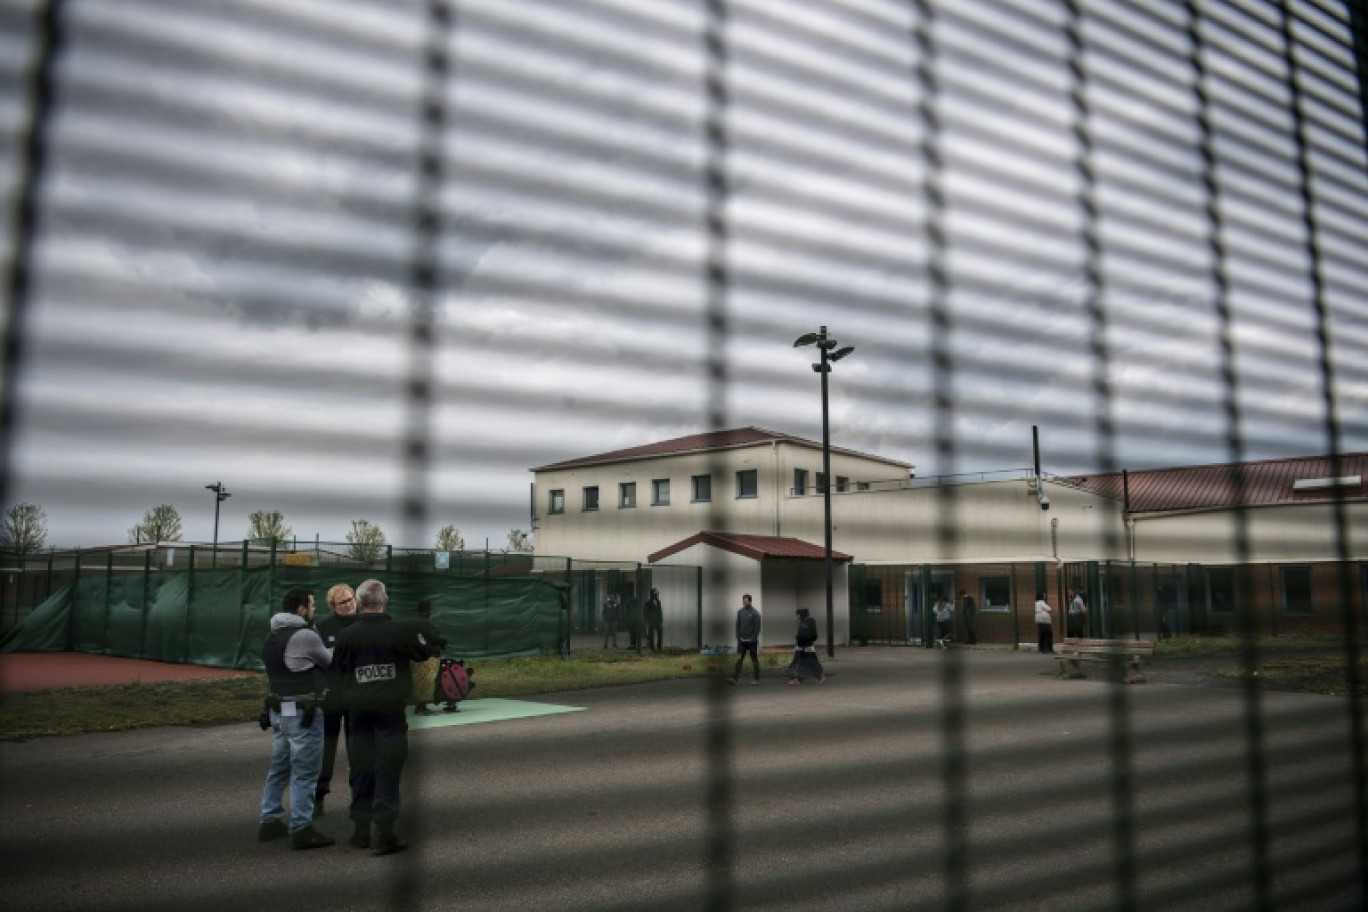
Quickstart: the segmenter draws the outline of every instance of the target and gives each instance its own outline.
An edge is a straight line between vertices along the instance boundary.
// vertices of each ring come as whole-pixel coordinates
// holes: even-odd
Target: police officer
[[[322,763],[315,792],[314,819],[323,816],[325,798],[330,791],[338,745],[344,731],[348,729],[346,712],[340,701],[340,688],[335,671],[330,670],[327,694],[324,705],[324,741]],[[352,588],[343,582],[328,589],[327,599],[331,614],[317,622],[316,629],[330,653],[335,648],[337,635],[356,620],[356,601]]]
[[[290,835],[292,849],[310,849],[334,845],[334,840],[317,831],[313,825],[314,793],[322,757],[324,720],[320,705],[326,685],[324,671],[329,665],[329,654],[318,634],[309,628],[314,616],[314,597],[308,589],[296,587],[284,593],[282,611],[272,616],[270,631],[261,648],[269,686],[267,702],[269,724],[273,730],[272,763],[262,792],[258,837],[262,842]],[[288,827],[284,824],[283,793],[288,783],[290,789],[291,821]]]
[[[388,855],[408,847],[396,834],[395,826],[400,807],[400,779],[408,751],[405,709],[411,693],[411,662],[426,659],[427,651],[410,625],[401,625],[384,612],[389,600],[383,582],[369,579],[357,588],[358,619],[339,634],[332,661],[339,677],[343,702],[349,714],[348,753],[351,775],[352,800],[349,813],[355,827],[349,843],[358,848],[372,848],[372,855]]]

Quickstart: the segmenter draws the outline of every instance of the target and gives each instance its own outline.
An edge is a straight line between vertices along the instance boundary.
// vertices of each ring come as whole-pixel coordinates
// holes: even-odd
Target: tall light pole
[[[219,528],[220,506],[222,502],[232,495],[226,489],[220,481],[204,487],[215,494],[215,514],[213,540],[213,549],[212,566],[216,566],[217,560],[217,548]]]
[[[793,347],[802,347],[816,343],[820,356],[820,361],[812,366],[821,376],[823,477],[825,552],[826,609],[828,656],[834,658],[834,615],[832,537],[830,447],[828,393],[828,378],[831,364],[844,358],[855,350],[850,346],[836,350],[837,340],[828,336],[826,326],[821,326],[819,333],[807,333],[796,340]]]

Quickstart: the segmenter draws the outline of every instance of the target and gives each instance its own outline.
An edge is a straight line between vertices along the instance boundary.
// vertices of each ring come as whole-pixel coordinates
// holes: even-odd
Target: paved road
[[[267,761],[268,739],[253,725],[115,733],[0,745],[0,864],[7,912],[86,910],[326,909],[621,910],[1104,909],[1209,910],[1253,908],[1261,894],[1273,909],[1355,909],[1364,884],[1347,701],[1335,698],[1273,693],[1252,704],[1242,690],[1056,680],[1050,660],[1026,652],[949,653],[873,647],[843,650],[827,686],[787,687],[775,676],[756,687],[677,681],[550,696],[545,701],[587,707],[585,712],[413,733],[403,830],[416,845],[409,853],[380,859],[342,846],[305,853],[255,841],[255,807]],[[347,832],[338,810],[321,822],[333,836]]]

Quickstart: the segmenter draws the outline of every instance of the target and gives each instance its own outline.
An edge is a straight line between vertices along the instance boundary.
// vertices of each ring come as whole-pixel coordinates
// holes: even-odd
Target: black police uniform
[[[328,694],[324,704],[324,742],[322,763],[315,793],[315,816],[321,816],[325,797],[331,791],[330,786],[334,770],[338,745],[344,731],[348,731],[347,714],[341,703],[339,680],[335,672],[330,669],[328,677]],[[331,649],[335,648],[337,636],[356,620],[356,615],[341,615],[333,614],[317,622],[316,629],[325,646]]]
[[[400,779],[407,754],[407,722],[404,710],[411,693],[411,663],[427,657],[412,628],[383,613],[363,613],[338,636],[332,666],[339,673],[342,699],[349,714],[348,750],[352,799],[349,814],[357,827],[356,841],[365,827],[374,824],[379,848],[394,840],[393,827],[400,808]]]

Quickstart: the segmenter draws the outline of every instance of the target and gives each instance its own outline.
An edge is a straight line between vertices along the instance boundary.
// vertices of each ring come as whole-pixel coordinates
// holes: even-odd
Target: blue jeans
[[[262,794],[260,822],[284,819],[284,810],[282,801],[285,788],[289,785],[291,796],[291,815],[289,829],[292,834],[311,825],[314,811],[314,794],[322,759],[324,732],[324,714],[320,708],[315,714],[311,725],[304,728],[301,715],[283,716],[277,711],[272,711],[273,743],[271,764]]]

